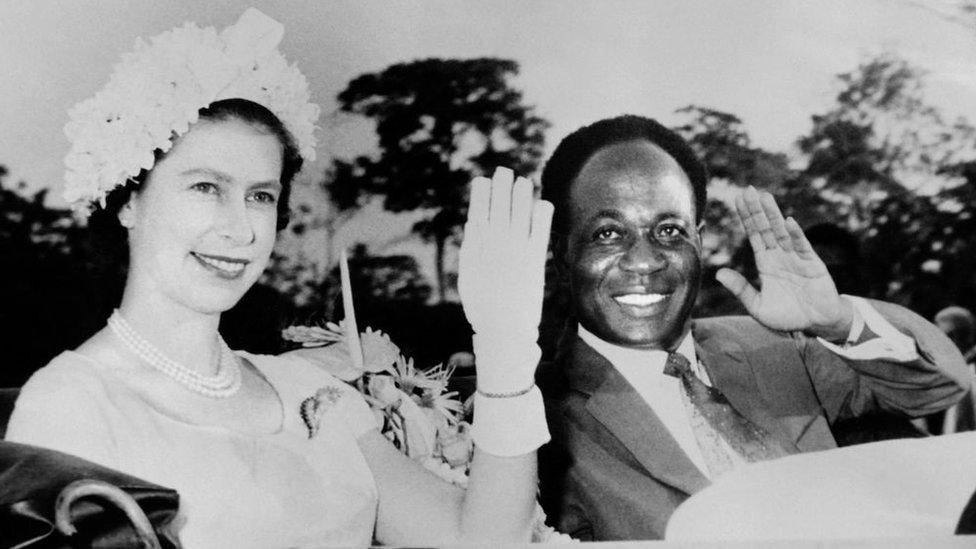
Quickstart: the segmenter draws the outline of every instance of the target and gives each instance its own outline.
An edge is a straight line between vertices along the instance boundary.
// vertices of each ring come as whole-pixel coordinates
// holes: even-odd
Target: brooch
[[[307,398],[300,403],[300,415],[308,430],[310,439],[316,435],[320,427],[321,415],[339,401],[342,396],[342,391],[338,388],[330,386],[319,389],[314,395]]]

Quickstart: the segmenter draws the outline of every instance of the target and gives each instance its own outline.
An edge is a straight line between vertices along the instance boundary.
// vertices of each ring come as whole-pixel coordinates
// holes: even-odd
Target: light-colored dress
[[[70,350],[60,355],[33,376],[23,388],[10,421],[6,439],[61,450],[179,491],[180,497],[181,541],[187,548],[246,547],[365,546],[372,540],[378,497],[373,479],[355,438],[375,425],[368,407],[356,390],[309,364],[277,357],[237,353],[254,364],[278,392],[284,408],[283,426],[273,434],[244,434],[217,426],[191,424],[148,405],[113,373],[111,368]],[[311,440],[299,412],[301,401],[323,386],[335,387],[336,403],[323,415],[318,434]]]

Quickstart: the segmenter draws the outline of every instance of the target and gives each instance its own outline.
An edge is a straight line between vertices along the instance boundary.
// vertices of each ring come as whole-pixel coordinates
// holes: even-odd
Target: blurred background
[[[728,264],[748,274],[754,269],[726,202],[736,188],[751,184],[774,193],[783,208],[803,225],[843,291],[899,302],[930,319],[947,305],[976,306],[976,0],[751,1],[482,1],[200,2],[4,0],[0,5],[0,342],[0,386],[17,386],[55,355],[77,345],[101,327],[120,296],[122,273],[103,263],[60,196],[66,141],[61,131],[69,107],[100,90],[121,53],[130,50],[137,37],[149,37],[187,21],[224,28],[252,4],[286,26],[282,50],[309,78],[314,100],[321,105],[318,157],[298,178],[292,204],[293,217],[261,282],[224,319],[222,329],[230,345],[260,353],[280,351],[282,326],[334,319],[338,292],[336,261],[340,250],[348,249],[359,325],[385,330],[420,367],[431,366],[470,348],[469,331],[456,297],[456,254],[470,179],[504,165],[535,177],[557,142],[580,125],[627,112],[655,118],[681,132],[704,158],[712,175],[704,238],[709,272]],[[706,316],[739,312],[735,301],[707,275],[696,314]],[[542,331],[544,351],[549,354],[567,313],[556,292],[550,291]]]

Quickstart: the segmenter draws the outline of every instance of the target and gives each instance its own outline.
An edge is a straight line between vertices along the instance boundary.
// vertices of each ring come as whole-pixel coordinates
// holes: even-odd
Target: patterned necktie
[[[787,456],[788,452],[764,429],[750,421],[735,410],[727,399],[718,389],[708,386],[692,372],[688,359],[679,353],[673,352],[669,354],[663,373],[680,379],[694,408],[706,419],[708,423],[729,445],[736,452],[749,462],[761,461]]]

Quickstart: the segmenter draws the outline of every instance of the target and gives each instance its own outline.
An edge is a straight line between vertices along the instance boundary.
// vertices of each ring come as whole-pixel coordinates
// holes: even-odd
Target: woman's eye
[[[277,195],[271,192],[265,191],[257,191],[251,195],[251,199],[256,202],[264,203],[273,204],[277,202]]]
[[[209,182],[197,182],[192,185],[191,189],[195,190],[209,194],[219,194],[220,188],[216,184]]]

